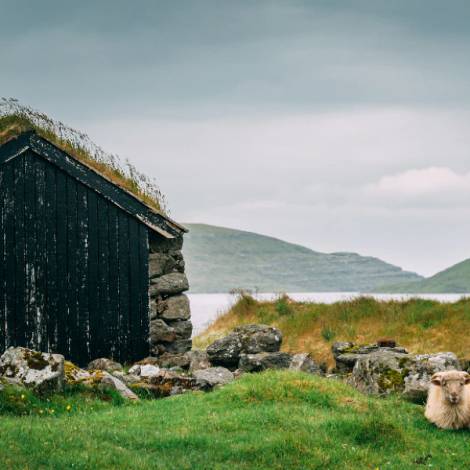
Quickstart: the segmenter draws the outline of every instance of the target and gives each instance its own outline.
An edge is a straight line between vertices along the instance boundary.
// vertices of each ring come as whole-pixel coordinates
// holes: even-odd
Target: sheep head
[[[443,398],[449,403],[454,405],[459,403],[465,395],[465,385],[470,384],[470,376],[467,372],[451,371],[439,372],[434,374],[431,378],[431,383],[436,386],[440,387],[442,392]]]

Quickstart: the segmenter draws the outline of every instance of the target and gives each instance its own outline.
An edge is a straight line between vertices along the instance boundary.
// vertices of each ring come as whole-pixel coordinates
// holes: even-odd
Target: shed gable
[[[187,230],[167,216],[160,213],[130,192],[110,180],[91,167],[71,156],[44,138],[32,133],[27,133],[7,143],[0,147],[0,164],[3,164],[19,156],[29,149],[56,165],[78,181],[100,193],[104,197],[112,202],[122,209],[135,217],[151,229],[167,238],[181,237]]]
[[[169,233],[173,230],[167,222],[145,213],[146,206],[45,140],[34,135],[23,136],[0,148],[0,188],[3,198],[0,208],[0,338],[0,348],[16,345],[44,351],[58,352],[79,365],[84,365],[91,359],[98,357],[111,357],[118,361],[131,362],[148,354],[149,303],[148,292],[148,227],[158,223]]]

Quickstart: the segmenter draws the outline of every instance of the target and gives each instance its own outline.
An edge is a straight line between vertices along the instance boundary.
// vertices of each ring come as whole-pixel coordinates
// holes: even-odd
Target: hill
[[[379,286],[371,291],[375,293],[470,293],[470,259],[466,260],[438,273],[431,277],[415,282],[403,282]]]
[[[305,247],[289,243],[270,237],[248,232],[202,224],[184,224],[190,231],[185,237],[184,252],[191,289],[190,293],[225,293],[235,288],[258,288],[260,292],[367,292],[378,285],[409,281],[419,281],[422,277],[372,257],[366,257],[353,253],[337,253],[327,254],[316,252]]]

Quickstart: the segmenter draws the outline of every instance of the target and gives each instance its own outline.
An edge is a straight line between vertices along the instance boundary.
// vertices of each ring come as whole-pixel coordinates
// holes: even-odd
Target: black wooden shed
[[[149,351],[149,237],[181,238],[185,229],[85,163],[80,161],[39,135],[26,133],[0,147],[0,258],[0,351],[12,346],[22,346],[42,351],[58,352],[76,364],[83,365],[98,357],[109,357],[121,362],[130,362],[144,358]]]

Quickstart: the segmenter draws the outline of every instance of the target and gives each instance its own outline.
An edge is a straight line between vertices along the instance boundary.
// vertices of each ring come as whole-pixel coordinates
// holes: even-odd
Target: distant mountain
[[[378,285],[409,281],[419,281],[422,277],[372,257],[366,257],[353,253],[337,253],[327,254],[316,252],[305,247],[289,243],[270,237],[248,232],[201,224],[183,224],[191,231],[185,235],[184,254],[191,293],[226,293],[235,288],[258,288],[260,292],[368,292]]]
[[[406,282],[396,283],[389,285],[383,285],[376,288],[371,292],[378,293],[470,293],[470,259],[468,259],[440,272],[433,276],[417,282]]]

